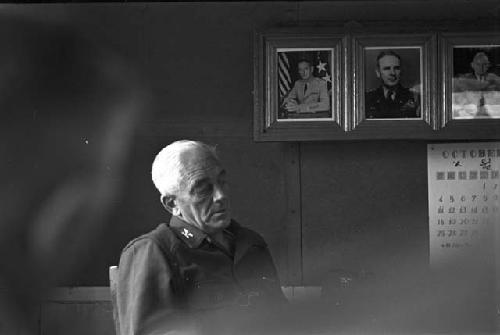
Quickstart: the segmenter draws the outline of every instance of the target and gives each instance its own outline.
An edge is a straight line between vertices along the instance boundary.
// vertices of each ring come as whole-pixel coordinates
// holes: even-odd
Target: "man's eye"
[[[211,184],[206,184],[200,186],[195,189],[195,194],[198,196],[206,196],[211,194],[213,190],[213,185]]]

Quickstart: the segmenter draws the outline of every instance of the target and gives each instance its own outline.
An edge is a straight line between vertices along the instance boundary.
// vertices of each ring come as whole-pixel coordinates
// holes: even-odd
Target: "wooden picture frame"
[[[418,34],[353,34],[351,43],[352,51],[352,77],[347,79],[352,83],[352,112],[349,129],[363,137],[378,138],[419,138],[432,137],[433,130],[437,130],[439,125],[436,104],[437,90],[436,35],[431,33],[422,33]]]
[[[450,30],[439,23],[431,23],[425,28],[415,28],[416,22],[410,22],[393,30],[391,25],[361,24],[348,24],[344,26],[318,27],[292,27],[269,30],[254,33],[254,141],[366,140],[380,139],[461,140],[465,139],[476,140],[500,139],[500,35],[490,30],[483,32],[473,29],[476,25],[456,27],[457,31]],[[475,93],[476,102],[457,107],[457,99],[462,99],[469,80],[467,73],[473,70],[472,64],[477,54],[477,63],[488,67],[489,74],[485,80],[493,82],[493,89],[486,84],[476,84],[488,87],[483,95]],[[309,87],[302,83],[310,80],[305,71],[312,72],[319,83],[313,93],[318,98],[311,109],[299,105]],[[329,94],[328,101],[325,105],[325,81]]]
[[[344,72],[342,66],[345,62],[344,55],[345,40],[343,35],[324,30],[287,29],[255,33],[254,44],[254,138],[258,141],[278,141],[331,139],[346,130],[345,109],[345,89]]]
[[[475,32],[473,33],[442,33],[439,39],[442,74],[441,82],[443,95],[441,106],[442,113],[441,120],[441,126],[450,138],[469,135],[470,137],[479,139],[498,138],[500,126],[500,39],[499,33],[483,32]]]

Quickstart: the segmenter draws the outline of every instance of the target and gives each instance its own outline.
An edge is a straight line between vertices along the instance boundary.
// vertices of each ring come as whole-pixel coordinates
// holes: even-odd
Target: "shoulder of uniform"
[[[367,98],[373,98],[380,94],[379,89],[373,89],[366,91],[365,95],[366,95]]]
[[[250,240],[253,245],[256,245],[262,247],[267,247],[267,244],[262,236],[258,233],[253,230],[246,228],[244,228],[245,232],[245,236],[247,236]]]
[[[371,89],[365,92],[368,94],[374,94],[380,91],[380,88],[373,88],[375,89]]]
[[[410,88],[405,88],[403,87],[401,91],[403,96],[410,98],[418,97],[420,93],[415,90]]]
[[[456,79],[476,79],[476,76],[472,73],[460,73],[462,74],[458,74],[455,78]]]
[[[404,87],[401,86],[400,88],[400,92],[405,94],[409,94],[413,92],[410,88]]]
[[[122,252],[123,253],[125,252],[133,246],[135,247],[139,247],[151,244],[152,243],[160,247],[165,246],[169,247],[173,245],[176,238],[172,231],[166,224],[162,223],[157,227],[153,230],[138,237],[129,242],[124,248]]]
[[[313,83],[314,82],[318,84],[325,84],[326,86],[326,80],[322,79],[323,78],[314,77],[313,79]]]
[[[240,225],[240,224],[233,220],[231,224],[231,227],[232,233],[236,234],[240,238],[249,240],[252,244],[261,246],[266,247],[267,245],[264,239],[260,234],[253,230],[249,228]]]

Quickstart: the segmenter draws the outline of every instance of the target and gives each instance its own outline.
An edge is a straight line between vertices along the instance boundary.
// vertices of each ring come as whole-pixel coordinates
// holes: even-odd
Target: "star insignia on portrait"
[[[331,78],[329,74],[327,73],[326,75],[321,78],[326,81],[331,83]]]
[[[318,70],[318,72],[325,71],[326,71],[326,67],[327,63],[324,63],[320,60],[318,65],[316,66]]]
[[[192,233],[190,233],[188,229],[184,228],[182,232],[182,236],[183,235],[187,238],[189,239],[190,238],[194,236]]]

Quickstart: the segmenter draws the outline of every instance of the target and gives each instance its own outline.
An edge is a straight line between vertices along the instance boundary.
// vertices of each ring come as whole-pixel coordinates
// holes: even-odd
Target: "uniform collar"
[[[397,85],[391,89],[388,88],[382,85],[382,92],[385,98],[387,98],[387,95],[389,91],[392,91],[396,93],[397,94],[399,93],[401,85],[399,84]]]
[[[186,243],[190,248],[198,248],[202,244],[205,239],[210,240],[210,236],[198,228],[190,224],[176,216],[172,216],[169,225],[180,239]],[[224,234],[233,240],[237,230],[239,226],[235,221],[231,220],[231,224],[228,228],[224,230]]]
[[[205,232],[179,218],[176,216],[172,216],[169,225],[174,231],[180,239],[186,243],[190,248],[198,248],[201,244],[208,236]]]

